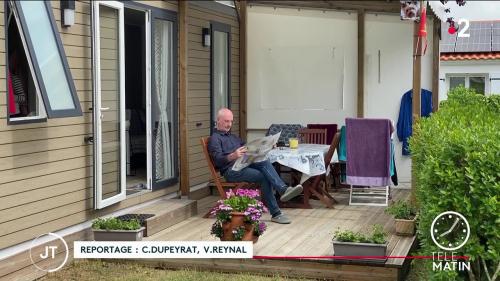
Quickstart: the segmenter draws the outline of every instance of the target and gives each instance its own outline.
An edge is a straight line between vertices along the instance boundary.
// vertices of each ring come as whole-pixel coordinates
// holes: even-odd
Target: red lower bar
[[[452,259],[456,260],[457,259],[461,259],[468,260],[470,256],[412,256],[253,256],[253,259],[357,259],[361,260],[368,259],[392,259],[390,258],[397,259],[439,259],[443,260],[448,259],[448,260]]]

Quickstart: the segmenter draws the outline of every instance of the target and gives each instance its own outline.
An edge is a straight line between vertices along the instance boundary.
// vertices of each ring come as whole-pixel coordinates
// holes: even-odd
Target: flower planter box
[[[146,227],[141,227],[140,229],[134,230],[103,230],[91,229],[93,230],[94,238],[95,241],[141,241],[143,237],[143,231]]]
[[[402,236],[413,236],[415,233],[415,217],[411,220],[399,219],[395,219],[395,226],[396,234]]]
[[[353,242],[344,242],[333,240],[334,256],[380,256],[378,257],[386,256],[386,252],[388,243],[382,244],[363,243]],[[364,263],[385,263],[386,258],[373,258],[361,259],[355,258],[351,259],[347,258],[341,260],[354,261]]]

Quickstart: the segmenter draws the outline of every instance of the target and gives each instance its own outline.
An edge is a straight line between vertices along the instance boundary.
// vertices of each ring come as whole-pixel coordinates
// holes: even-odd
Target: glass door
[[[152,100],[151,117],[152,164],[152,170],[153,190],[171,185],[177,182],[178,169],[177,152],[177,62],[177,56],[176,31],[177,30],[175,14],[154,10],[152,13],[152,27],[151,34],[152,40],[151,44],[152,52],[151,67],[152,65],[151,78],[151,102]]]
[[[231,58],[230,49],[230,27],[229,25],[216,22],[212,22],[211,25],[212,34],[211,38],[212,42],[211,59],[211,115],[212,123],[211,130],[216,127],[216,116],[219,109],[224,108],[230,108],[231,101],[230,98],[230,88],[231,84],[230,77],[230,56]]]
[[[94,164],[95,208],[100,209],[123,200],[126,196],[125,167],[125,122],[124,73],[124,4],[116,1],[93,1],[92,6],[92,16],[93,88],[94,151]]]

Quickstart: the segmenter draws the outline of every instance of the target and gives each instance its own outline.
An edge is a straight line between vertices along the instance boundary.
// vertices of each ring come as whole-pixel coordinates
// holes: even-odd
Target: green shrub
[[[107,230],[136,230],[140,228],[141,228],[140,222],[136,219],[133,219],[126,221],[111,217],[112,218],[107,218],[105,219],[99,218],[94,221],[93,220],[92,227],[94,229]]]
[[[429,231],[433,219],[440,213],[446,211],[455,211],[464,215],[470,223],[471,236],[465,246],[455,251],[455,255],[469,256],[472,272],[468,272],[468,280],[488,280],[486,270],[491,278],[500,264],[500,241],[499,237],[500,225],[500,96],[487,97],[476,94],[471,90],[460,87],[450,92],[447,101],[442,102],[440,109],[429,118],[423,118],[416,125],[410,141],[410,146],[416,179],[416,197],[419,208],[419,224],[417,233],[421,242],[422,252],[428,254],[432,252],[442,251],[433,242]],[[455,272],[440,272],[431,277],[435,280],[451,280],[455,278],[461,279],[465,277]]]
[[[408,202],[400,200],[393,203],[387,208],[386,207],[385,212],[391,215],[396,219],[403,219],[408,220],[413,219],[416,213],[416,212],[415,208],[411,206]]]
[[[376,224],[373,227],[371,235],[366,235],[362,233],[358,232],[354,232],[350,230],[340,231],[335,231],[333,239],[342,242],[350,242],[367,243],[384,244],[386,241],[386,234],[383,230],[381,225]]]

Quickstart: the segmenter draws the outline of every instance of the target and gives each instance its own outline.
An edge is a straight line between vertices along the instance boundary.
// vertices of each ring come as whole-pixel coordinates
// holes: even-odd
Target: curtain
[[[171,100],[169,97],[172,93],[172,38],[172,25],[169,21],[155,20],[154,45],[155,66],[154,70],[156,103],[157,118],[159,117],[158,123],[155,134],[155,174],[155,180],[164,180],[173,177],[174,173],[173,164],[169,123],[169,116],[171,116]]]

